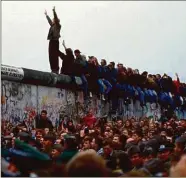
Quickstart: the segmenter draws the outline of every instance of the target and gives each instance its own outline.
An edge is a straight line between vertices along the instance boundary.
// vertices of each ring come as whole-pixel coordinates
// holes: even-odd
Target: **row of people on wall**
[[[59,74],[59,56],[62,60],[62,67],[60,71],[61,74],[68,75],[72,77],[73,83],[79,84],[84,92],[84,98],[92,97],[92,93],[99,94],[101,100],[109,100],[111,99],[114,104],[113,105],[117,106],[118,98],[122,98],[126,101],[131,99],[140,101],[141,106],[145,106],[147,102],[154,103],[158,103],[163,106],[174,108],[183,107],[181,108],[185,109],[186,102],[186,84],[180,82],[178,74],[176,74],[176,81],[166,74],[163,75],[157,74],[156,75],[150,74],[146,71],[140,73],[138,69],[127,68],[121,63],[116,66],[114,62],[110,62],[108,65],[106,60],[102,59],[100,65],[96,57],[90,55],[87,60],[86,55],[82,55],[78,49],[73,52],[72,48],[67,48],[64,41],[62,43],[65,49],[65,54],[59,50],[59,42],[61,26],[54,7],[53,9],[54,17],[53,22],[47,14],[47,11],[45,14],[50,25],[48,37],[49,43],[49,58],[51,70],[54,73]],[[81,77],[80,81],[77,77]]]

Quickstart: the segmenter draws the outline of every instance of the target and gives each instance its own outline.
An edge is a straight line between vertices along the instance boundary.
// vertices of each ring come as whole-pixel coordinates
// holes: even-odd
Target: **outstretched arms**
[[[53,7],[53,11],[54,19],[56,24],[59,24],[59,20],[57,14],[55,10],[55,6]]]
[[[52,10],[53,10],[53,12],[55,24],[59,25],[59,20],[55,10],[55,6]],[[43,14],[45,14],[49,24],[50,24],[51,27],[53,25],[53,23],[49,16],[48,17],[47,12],[45,9],[45,13]]]
[[[47,16],[47,11],[45,9],[45,13],[43,14],[45,14],[49,24],[50,24],[51,27],[52,25],[52,21],[48,15]]]

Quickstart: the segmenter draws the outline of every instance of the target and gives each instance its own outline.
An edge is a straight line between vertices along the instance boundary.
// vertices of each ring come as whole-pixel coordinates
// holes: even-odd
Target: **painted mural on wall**
[[[7,81],[2,81],[1,84],[1,119],[3,120],[7,120],[14,124],[16,124],[20,123],[24,120],[30,126],[37,113],[37,87],[32,85],[21,84],[19,83]]]
[[[63,108],[66,104],[66,94],[65,90],[56,88],[47,87],[39,86],[38,89],[38,108],[39,114],[42,110],[46,110],[48,114],[48,116],[51,120],[54,125],[55,125],[56,119],[58,119],[60,118],[60,114],[63,113]]]

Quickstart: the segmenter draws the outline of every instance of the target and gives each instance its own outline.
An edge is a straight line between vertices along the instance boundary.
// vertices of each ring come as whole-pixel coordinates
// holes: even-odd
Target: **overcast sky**
[[[45,1],[41,2],[35,1],[26,2],[22,1],[2,1],[2,63],[4,64],[28,68],[45,71],[50,71],[48,59],[48,44],[47,37],[49,26],[44,14],[45,8],[52,17],[52,9],[54,5],[62,26],[60,44],[64,38],[67,46],[73,49],[80,49],[84,55],[94,55],[99,59],[104,58],[110,61],[121,62],[127,67],[137,68],[141,71],[147,70],[152,73],[167,73],[173,77],[177,71],[182,81],[186,82],[186,1],[175,2],[167,1],[161,2],[146,1],[134,2],[130,1],[126,2],[116,1],[99,2],[99,1],[86,2],[71,1],[67,2],[63,1]],[[59,49],[63,50],[62,44]]]

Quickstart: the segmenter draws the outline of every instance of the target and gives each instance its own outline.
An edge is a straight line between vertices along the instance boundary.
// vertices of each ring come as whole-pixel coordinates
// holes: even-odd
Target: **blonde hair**
[[[90,149],[82,152],[80,152],[73,157],[66,166],[66,172],[67,176],[72,177],[78,177],[89,176],[91,175],[93,177],[101,177],[106,176],[106,164],[103,158],[97,154],[94,150]]]

